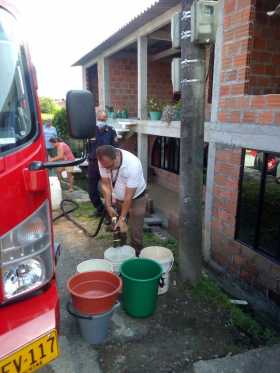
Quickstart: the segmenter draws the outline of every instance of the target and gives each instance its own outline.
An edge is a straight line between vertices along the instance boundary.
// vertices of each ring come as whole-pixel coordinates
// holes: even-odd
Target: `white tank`
[[[62,191],[61,186],[59,180],[57,176],[49,176],[50,189],[51,193],[51,199],[52,209],[54,210],[59,209],[61,201],[62,201]]]

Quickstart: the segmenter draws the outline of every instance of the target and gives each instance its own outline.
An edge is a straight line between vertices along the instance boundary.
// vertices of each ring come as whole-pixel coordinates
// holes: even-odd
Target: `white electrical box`
[[[210,0],[195,0],[192,5],[191,10],[191,41],[195,43],[202,44],[206,44],[215,42],[217,26],[218,11],[219,3],[218,1]]]
[[[171,19],[171,34],[172,48],[180,48],[181,43],[180,41],[181,37],[180,32],[180,23],[181,13],[177,12]]]
[[[173,92],[180,92],[181,90],[181,58],[174,58],[172,59],[171,68],[171,78],[172,82]]]

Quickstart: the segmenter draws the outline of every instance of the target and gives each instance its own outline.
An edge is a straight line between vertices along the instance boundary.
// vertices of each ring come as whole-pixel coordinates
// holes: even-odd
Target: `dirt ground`
[[[157,310],[152,317],[145,319],[137,319],[129,317],[121,308],[114,314],[109,336],[105,344],[97,347],[87,345],[80,336],[74,320],[66,312],[66,304],[69,298],[66,288],[67,278],[74,273],[78,263],[89,258],[102,258],[104,250],[111,245],[111,236],[103,230],[100,234],[98,239],[90,239],[65,219],[60,219],[54,226],[56,240],[62,243],[63,247],[57,270],[57,276],[61,302],[61,358],[42,370],[47,373],[51,372],[84,373],[91,372],[120,373],[181,372],[186,372],[187,368],[191,366],[194,361],[214,358],[229,355],[252,348],[249,338],[230,324],[228,315],[224,309],[209,304],[204,301],[193,296],[191,288],[180,283],[177,274],[173,270],[169,292],[159,297]],[[90,228],[94,228],[91,224],[87,223]]]

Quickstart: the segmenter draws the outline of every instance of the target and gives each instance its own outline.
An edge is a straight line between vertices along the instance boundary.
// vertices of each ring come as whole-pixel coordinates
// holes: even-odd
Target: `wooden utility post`
[[[204,133],[204,106],[205,84],[205,51],[203,46],[198,45],[191,43],[191,22],[190,11],[193,0],[182,0],[181,37],[181,93],[182,105],[181,128],[180,180],[180,213],[179,244],[179,267],[181,279],[190,281],[193,285],[198,281],[201,275],[202,261],[202,199],[203,177],[203,155]]]

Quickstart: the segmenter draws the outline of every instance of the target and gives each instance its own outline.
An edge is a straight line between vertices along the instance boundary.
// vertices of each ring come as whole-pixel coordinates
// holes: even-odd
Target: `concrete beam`
[[[149,39],[163,41],[167,41],[171,42],[171,36],[170,32],[162,30],[159,30],[154,32],[148,36]]]
[[[280,126],[269,125],[271,126],[254,124],[240,124],[234,123],[222,124],[205,122],[205,141],[218,143],[233,146],[274,152],[280,152],[280,144],[279,140],[280,136]]]
[[[147,37],[143,36],[138,38],[137,43],[137,56],[138,78],[138,119],[147,119],[147,66],[148,62],[147,53],[148,55],[147,46]]]
[[[181,125],[180,121],[174,121],[169,124],[167,122],[159,121],[154,121],[144,120],[142,121],[137,121],[137,123],[136,132],[139,133],[147,135],[151,135],[167,137],[180,138],[180,129]]]
[[[150,58],[151,61],[155,61],[168,57],[176,55],[178,55],[182,52],[181,51],[175,48],[171,48],[166,50],[165,50],[156,54],[152,55]]]

